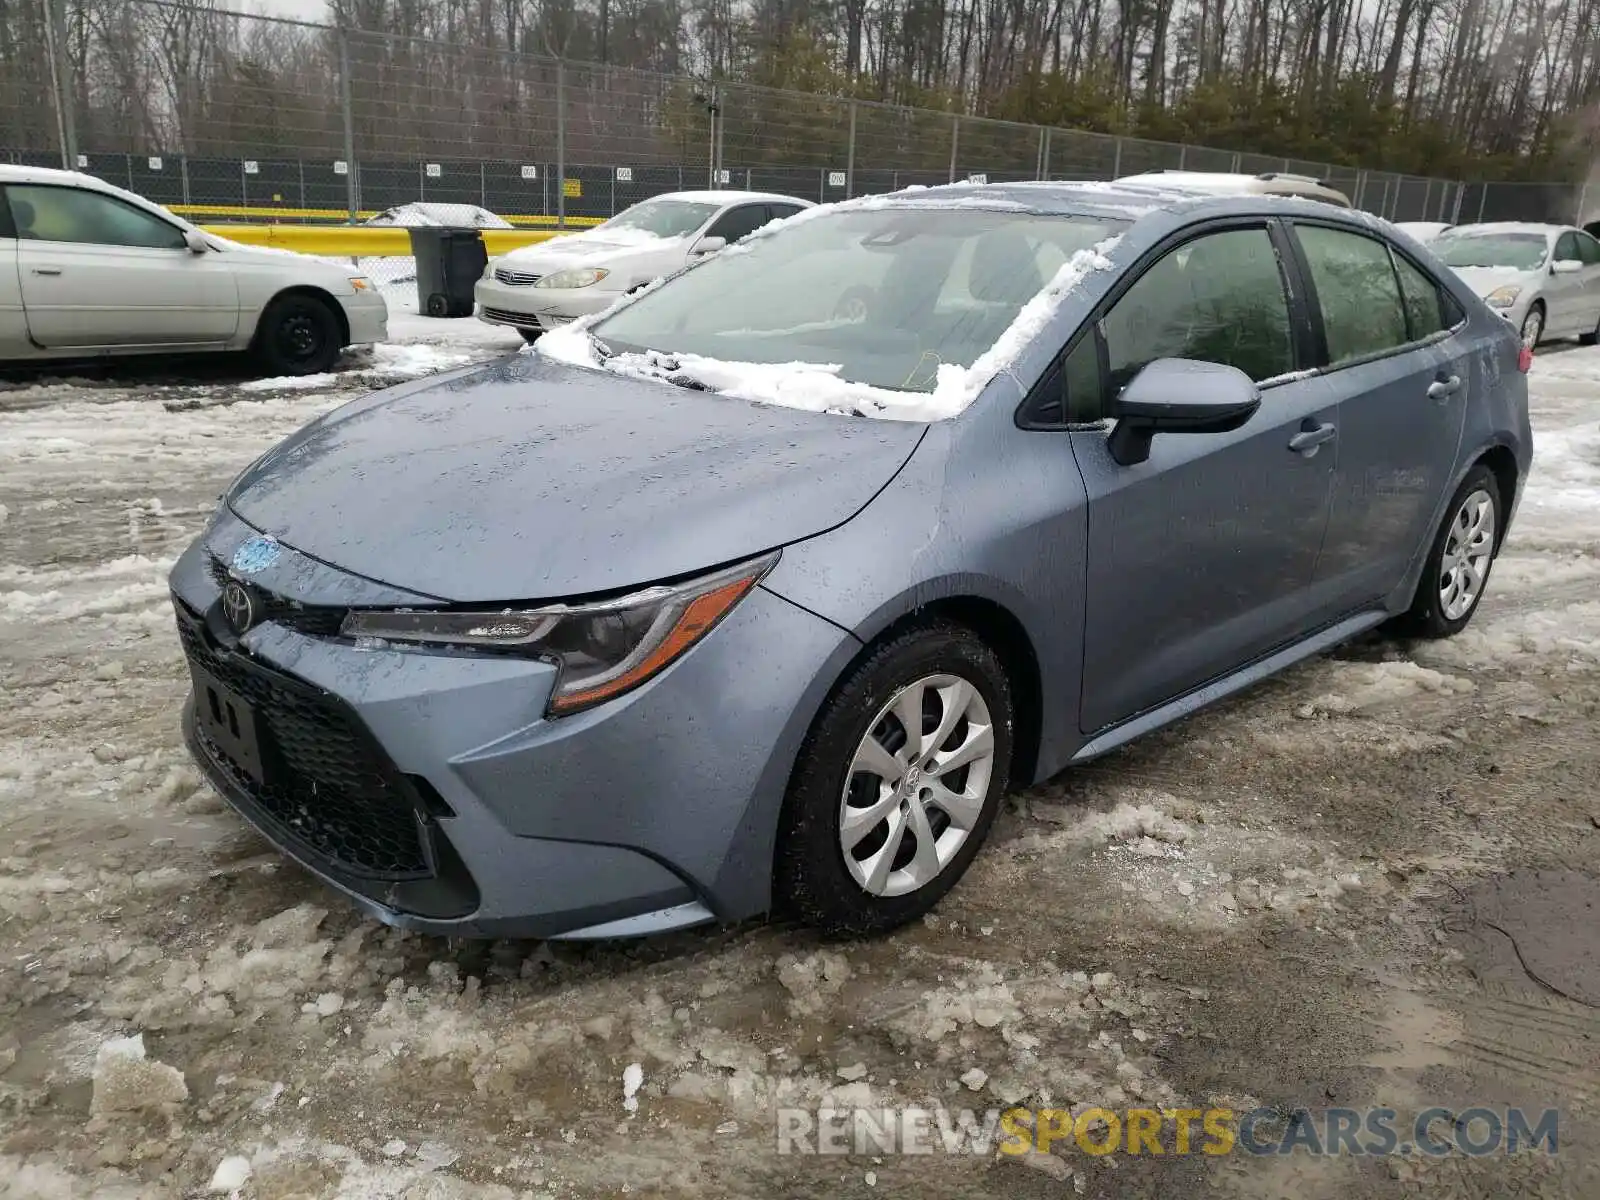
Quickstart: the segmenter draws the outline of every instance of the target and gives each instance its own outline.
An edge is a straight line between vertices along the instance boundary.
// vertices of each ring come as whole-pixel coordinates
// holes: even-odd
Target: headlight
[[[1505,285],[1494,290],[1485,297],[1486,303],[1493,307],[1500,308],[1508,308],[1514,305],[1521,292],[1520,286],[1514,285]]]
[[[608,276],[608,271],[601,268],[569,268],[543,276],[534,286],[542,288],[575,289],[591,286]]]
[[[494,274],[499,258],[494,257],[487,259],[485,268],[480,278],[484,280],[489,280],[493,278]]]
[[[446,646],[467,646],[522,654],[552,661],[561,669],[547,709],[551,717],[570,714],[625,693],[653,677],[702,639],[778,561],[775,553],[682,584],[653,587],[611,600],[587,604],[492,611],[394,610],[349,612],[341,625],[341,636]]]

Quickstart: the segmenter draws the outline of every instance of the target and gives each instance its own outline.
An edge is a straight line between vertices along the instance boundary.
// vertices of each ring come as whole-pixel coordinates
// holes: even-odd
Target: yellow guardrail
[[[298,220],[344,222],[348,220],[348,209],[304,208],[275,206],[246,206],[183,204],[173,204],[165,206],[171,211],[192,220],[204,218],[253,219],[264,221]],[[557,228],[559,218],[545,214],[501,214],[503,219],[518,228]],[[587,216],[567,216],[567,227],[590,227],[601,223],[606,218]],[[358,220],[366,220],[385,210],[364,210],[357,213]]]
[[[202,226],[206,231],[240,243],[335,257],[408,256],[412,253],[408,229],[395,227],[234,224],[217,223]],[[555,230],[486,229],[481,231],[487,251],[490,255],[502,254],[519,247],[546,241],[563,234]]]

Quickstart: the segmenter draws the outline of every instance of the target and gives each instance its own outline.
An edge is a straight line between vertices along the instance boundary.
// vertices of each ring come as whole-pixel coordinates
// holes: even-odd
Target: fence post
[[[1051,158],[1053,134],[1051,127],[1045,127],[1043,133],[1043,143],[1040,179],[1048,181],[1051,176]]]
[[[961,118],[959,114],[953,116],[951,150],[948,177],[948,182],[954,183],[956,178],[960,134]]]
[[[350,225],[355,225],[358,220],[357,164],[355,160],[352,94],[349,48],[347,31],[341,27],[337,34],[343,131],[343,142],[346,170],[347,220]]]
[[[1574,225],[1582,225],[1585,213],[1586,199],[1589,186],[1587,179],[1579,190],[1577,207],[1577,211],[1573,221]]]
[[[556,65],[557,162],[557,227],[565,229],[566,213],[566,187],[565,106],[565,81],[564,60],[558,59]]]
[[[1425,189],[1420,212],[1418,219],[1424,221],[1428,220],[1429,216],[1429,201],[1431,197],[1432,185],[1433,180],[1430,176],[1425,182]]]
[[[1188,144],[1180,144],[1179,171],[1186,169],[1186,163]]]
[[[60,0],[43,0],[45,27],[52,93],[56,116],[58,141],[63,170],[77,171],[77,152],[74,115],[70,84],[65,68],[63,39],[65,32]]]
[[[854,172],[856,145],[858,106],[855,100],[851,99],[849,103],[849,117],[847,151],[846,176],[845,183],[846,199],[853,198]]]
[[[181,155],[179,160],[182,203],[187,206],[191,203],[190,186],[187,168],[187,155]]]
[[[1363,208],[1367,177],[1367,171],[1358,168],[1355,192],[1353,199],[1354,207],[1358,209]]]
[[[1123,145],[1123,139],[1119,136],[1115,139],[1114,148],[1114,159],[1112,175],[1113,180],[1121,177],[1121,164]]]
[[[1466,185],[1464,181],[1457,181],[1455,201],[1450,220],[1451,225],[1460,223],[1460,214]]]
[[[722,172],[724,168],[724,151],[725,117],[723,110],[723,99],[719,89],[714,89],[713,95],[716,107],[715,177],[714,187],[718,188],[722,187]]]
[[[1488,189],[1490,185],[1487,181],[1483,181],[1480,186],[1480,202],[1475,223],[1483,223]]]
[[[1236,174],[1240,174],[1241,164],[1241,155],[1236,151],[1232,157],[1230,168],[1231,173]]]

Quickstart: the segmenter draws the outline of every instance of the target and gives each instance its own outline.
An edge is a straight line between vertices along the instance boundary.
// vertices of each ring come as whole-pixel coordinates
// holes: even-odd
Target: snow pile
[[[940,363],[933,391],[925,393],[895,390],[839,378],[841,365],[797,362],[774,364],[725,361],[692,354],[667,354],[651,351],[603,356],[588,328],[594,319],[583,319],[542,336],[535,350],[556,361],[640,379],[670,382],[681,375],[723,395],[803,410],[920,422],[943,420],[963,412],[998,374],[1008,370],[1058,313],[1068,293],[1093,271],[1111,269],[1109,255],[1119,239],[1114,237],[1071,255],[1044,289],[1027,302],[997,342],[969,367]],[[823,210],[812,209],[785,220],[794,221]]]
[[[509,221],[486,209],[470,204],[419,201],[392,207],[366,220],[364,224],[368,226],[401,227],[444,227],[490,229],[509,229],[513,227]]]
[[[95,1061],[91,1113],[96,1116],[106,1116],[166,1108],[180,1104],[188,1098],[188,1088],[182,1073],[169,1065],[147,1058],[142,1032],[129,1037],[113,1038],[100,1045]]]
[[[1320,714],[1345,715],[1364,712],[1426,694],[1453,697],[1472,692],[1475,685],[1469,680],[1445,674],[1410,661],[1397,660],[1375,663],[1331,663],[1337,689],[1317,697],[1297,711],[1297,715],[1308,717]]]

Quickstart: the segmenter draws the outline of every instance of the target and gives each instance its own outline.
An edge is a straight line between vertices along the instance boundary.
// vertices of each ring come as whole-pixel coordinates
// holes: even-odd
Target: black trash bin
[[[469,317],[474,312],[474,287],[487,265],[487,254],[481,233],[477,228],[409,227],[410,241],[415,258],[419,311],[433,317]]]

